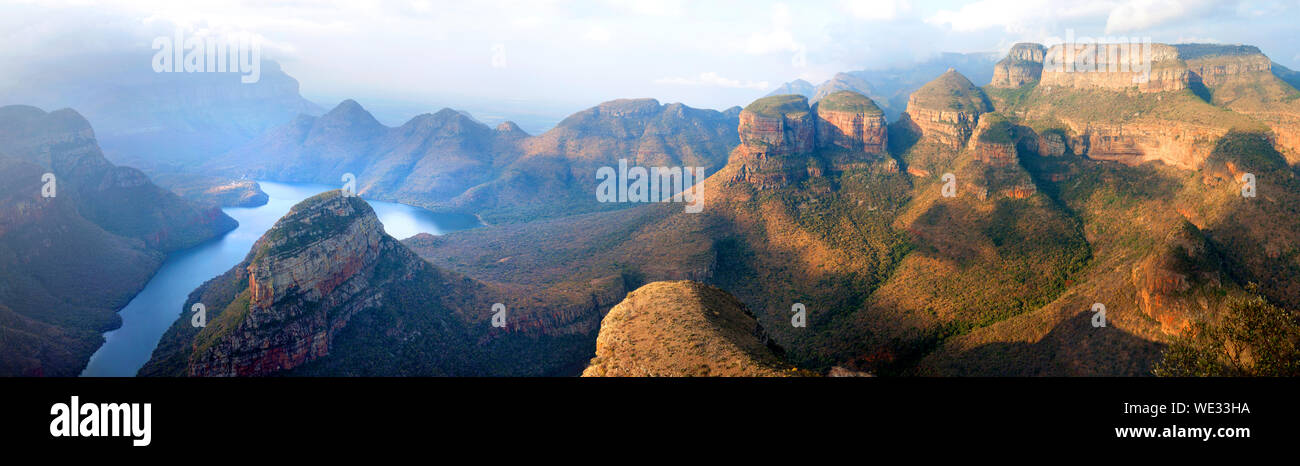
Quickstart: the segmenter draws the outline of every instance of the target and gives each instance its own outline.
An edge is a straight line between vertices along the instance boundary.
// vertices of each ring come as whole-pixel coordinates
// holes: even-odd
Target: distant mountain
[[[425,206],[448,201],[471,187],[489,180],[505,166],[519,156],[518,142],[528,136],[515,126],[505,123],[496,131],[455,110],[445,109],[433,114],[423,114],[396,128],[385,127],[353,100],[346,100],[321,117],[302,116],[265,134],[253,141],[207,163],[204,170],[233,177],[305,182],[342,186],[345,173],[356,177],[356,187],[362,195]]]
[[[77,375],[103,340],[101,333],[121,325],[115,311],[126,304],[160,266],[164,253],[195,245],[234,228],[237,223],[214,206],[196,206],[153,184],[140,170],[113,165],[103,157],[89,123],[70,108],[49,113],[29,105],[0,107],[0,229],[0,272],[4,284],[0,289],[0,375]],[[49,181],[44,175],[53,174],[53,198],[42,194]]]
[[[355,174],[360,195],[372,198],[390,200],[436,209],[454,209],[478,213],[490,222],[515,221],[627,206],[623,204],[598,204],[593,196],[599,166],[617,167],[621,158],[636,166],[703,166],[709,173],[721,166],[734,143],[737,110],[726,112],[695,109],[679,104],[663,105],[652,99],[611,101],[573,115],[543,135],[531,136],[509,121],[492,129],[451,108],[419,116],[394,129],[380,124],[357,103],[348,99],[321,117],[302,116],[205,165],[207,171],[227,176],[341,185],[344,174]]]
[[[801,79],[788,82],[782,85],[768,94],[767,96],[788,95],[800,95],[812,99],[816,91],[816,87],[807,81]]]
[[[910,94],[947,69],[954,69],[978,83],[987,83],[993,78],[993,66],[1000,57],[990,53],[943,53],[937,57],[909,66],[877,70],[863,70],[837,73],[833,78],[817,86],[811,93],[795,92],[782,92],[804,95],[813,103],[836,91],[851,90],[872,98],[883,110],[890,121],[897,120],[905,108]],[[783,85],[780,89],[797,89],[799,80]],[[768,95],[778,95],[774,92]]]
[[[268,60],[262,61],[260,78],[256,83],[242,84],[238,73],[155,73],[150,64],[150,55],[112,55],[68,59],[51,66],[33,66],[14,71],[9,88],[0,88],[0,104],[19,103],[49,108],[74,107],[96,125],[97,136],[108,158],[116,163],[137,167],[150,174],[192,170],[200,163],[254,138],[271,128],[288,122],[300,114],[318,115],[324,110],[300,96],[298,82],[283,71],[278,63]]]
[[[587,377],[677,377],[700,376],[762,377],[793,375],[796,370],[780,359],[781,348],[770,341],[763,329],[741,302],[718,288],[691,281],[652,282],[632,292],[604,317],[596,344],[596,355],[582,374]]]

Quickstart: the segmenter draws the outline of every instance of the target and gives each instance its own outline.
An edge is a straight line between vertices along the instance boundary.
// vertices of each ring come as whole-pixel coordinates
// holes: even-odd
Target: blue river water
[[[311,196],[338,187],[310,184],[259,181],[263,190],[270,198],[266,205],[250,208],[225,208],[225,212],[239,222],[239,226],[219,238],[170,254],[152,279],[119,313],[122,319],[122,327],[104,334],[106,341],[91,358],[81,375],[96,377],[132,377],[150,358],[162,335],[179,316],[189,293],[206,281],[223,273],[243,260],[256,240],[260,237],[295,204]],[[390,236],[401,239],[423,232],[437,235],[478,226],[478,220],[468,215],[435,213],[408,205],[367,200]]]

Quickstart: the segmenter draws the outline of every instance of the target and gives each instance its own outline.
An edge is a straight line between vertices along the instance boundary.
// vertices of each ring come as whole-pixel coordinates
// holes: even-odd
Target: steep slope
[[[1042,44],[1030,43],[1017,43],[1010,50],[1007,57],[998,62],[995,66],[992,80],[989,86],[1007,88],[1017,88],[1026,84],[1037,83],[1041,78],[1047,50]]]
[[[628,207],[628,203],[598,203],[593,195],[597,184],[596,171],[601,167],[619,167],[619,160],[626,160],[629,166],[652,167],[702,167],[710,175],[724,164],[728,153],[737,143],[736,125],[738,108],[722,112],[692,108],[678,103],[662,104],[653,99],[622,99],[603,103],[570,116],[545,134],[518,141],[524,154],[503,169],[499,176],[468,191],[448,204],[455,208],[477,212],[490,223],[509,222]]]
[[[151,360],[141,369],[140,375],[249,376],[280,374],[301,375],[546,375],[581,361],[578,351],[568,357],[547,347],[557,341],[566,341],[565,347],[577,347],[572,336],[540,338],[515,331],[523,322],[513,315],[507,328],[492,327],[493,300],[505,300],[506,293],[460,275],[439,270],[419,258],[385,232],[367,202],[332,190],[300,202],[258,240],[243,262],[197,289],[184,309],[202,302],[208,311],[206,327],[192,327],[190,312],[183,312],[162,339]]]
[[[1206,44],[1180,44],[1176,46],[1190,68],[1195,80],[1206,89],[1212,103],[1252,117],[1266,124],[1272,131],[1273,136],[1282,148],[1289,164],[1300,164],[1300,91],[1283,79],[1287,70],[1283,70],[1280,75],[1273,72],[1273,62],[1254,46],[1230,46]]]
[[[48,113],[34,107],[8,106],[0,108],[0,207],[0,329],[0,374],[72,376],[80,372],[91,354],[103,341],[101,333],[121,325],[115,310],[125,305],[161,264],[164,253],[196,244],[234,228],[235,222],[214,206],[199,208],[152,184],[139,170],[113,165],[103,158],[89,124],[74,111],[64,110]],[[51,197],[44,197],[48,174],[54,174]]]
[[[632,292],[604,317],[596,344],[596,355],[582,374],[586,377],[685,377],[689,376],[766,377],[792,374],[794,369],[780,360],[781,349],[773,343],[743,304],[722,290],[695,281],[652,282]]]

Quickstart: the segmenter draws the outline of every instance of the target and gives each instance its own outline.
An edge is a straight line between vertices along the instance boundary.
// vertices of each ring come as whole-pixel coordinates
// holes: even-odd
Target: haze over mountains
[[[808,375],[847,371],[887,375],[1292,375],[1297,334],[1286,325],[1215,341],[1216,330],[1264,315],[1292,323],[1300,306],[1300,180],[1300,95],[1292,74],[1252,47],[1198,44],[1154,45],[1150,80],[1136,84],[1131,73],[1075,73],[1043,66],[1064,48],[1020,43],[1005,57],[951,54],[906,70],[844,72],[818,86],[797,80],[746,106],[717,111],[646,99],[616,99],[576,113],[544,133],[531,136],[507,121],[493,128],[451,108],[420,115],[395,128],[383,124],[350,99],[325,112],[276,113],[305,103],[284,81],[249,126],[218,125],[220,155],[174,159],[160,152],[134,154],[196,203],[156,187],[143,173],[104,161],[87,122],[68,109],[49,113],[30,107],[0,107],[0,134],[7,213],[0,226],[7,275],[1,303],[5,374],[65,375],[74,373],[126,298],[151,274],[165,253],[224,232],[232,225],[212,204],[256,203],[256,186],[227,184],[242,177],[341,185],[350,173],[361,196],[478,215],[490,226],[442,236],[388,237],[365,201],[334,191],[303,201],[261,238],[243,262],[194,291],[189,301],[211,309],[209,327],[196,329],[182,312],[139,374],[176,376],[347,375]],[[597,203],[595,171],[622,161],[637,167],[704,167],[705,211],[685,213],[678,204]],[[40,199],[41,171],[52,170],[60,181],[60,197]],[[497,302],[510,311],[503,327],[492,325]],[[62,254],[85,250],[73,272]],[[792,313],[806,308],[806,327],[792,325]],[[1093,325],[1098,304],[1105,309],[1106,326]],[[1267,357],[1241,358],[1239,347]]]
[[[344,174],[356,176],[358,192],[363,196],[432,208],[468,210],[492,222],[561,215],[626,206],[597,204],[592,194],[597,180],[591,175],[599,167],[618,163],[610,154],[644,166],[701,166],[710,174],[723,164],[727,153],[736,143],[736,109],[725,112],[695,109],[679,104],[663,105],[651,98],[611,101],[574,114],[546,133],[532,137],[508,121],[492,129],[451,108],[417,116],[396,129],[384,126],[353,100],[344,101],[321,117],[302,116],[202,166],[204,171],[228,176],[341,185]]]
[[[104,341],[101,333],[121,325],[116,313],[150,278],[168,252],[189,247],[235,228],[235,221],[214,206],[194,205],[155,185],[139,170],[114,165],[103,157],[90,124],[75,111],[66,109],[49,112],[30,106],[0,106],[0,230],[0,316],[0,374],[70,376],[79,373],[94,350]],[[53,182],[53,191],[44,189]]]

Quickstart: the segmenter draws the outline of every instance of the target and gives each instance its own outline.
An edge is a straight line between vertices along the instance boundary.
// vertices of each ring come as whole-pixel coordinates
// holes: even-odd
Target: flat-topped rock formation
[[[1085,89],[1136,90],[1143,92],[1161,92],[1188,89],[1190,81],[1190,73],[1175,47],[1164,44],[1059,44],[1047,49],[1040,85]]]
[[[992,87],[1015,88],[1026,84],[1038,82],[1041,77],[1047,49],[1043,45],[1035,43],[1017,43],[1010,50],[1007,57],[995,64],[993,79],[990,84]]]
[[[728,164],[733,171],[732,180],[750,183],[761,189],[780,187],[810,177],[822,176],[825,169],[841,171],[860,167],[885,158],[887,136],[886,117],[871,99],[853,91],[836,91],[810,108],[806,98],[800,95],[783,95],[760,98],[740,112],[739,123],[740,146],[734,151]]]

